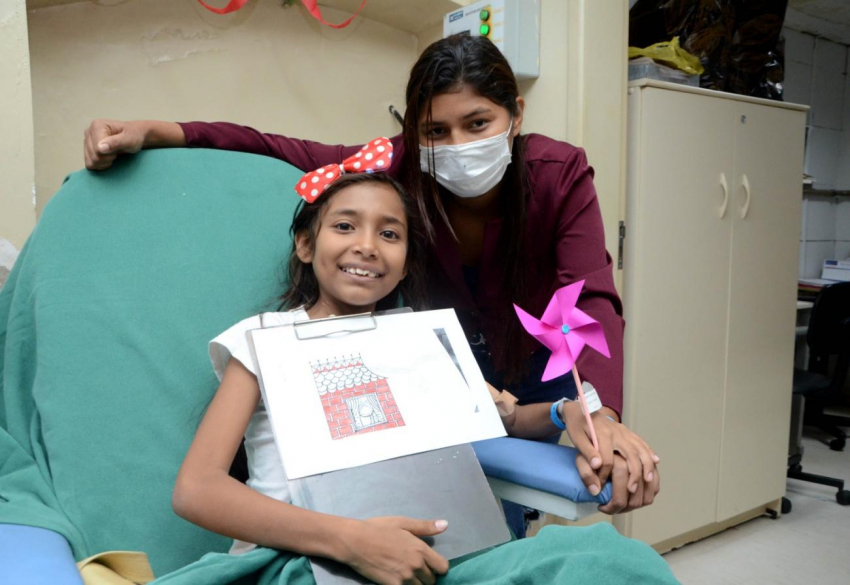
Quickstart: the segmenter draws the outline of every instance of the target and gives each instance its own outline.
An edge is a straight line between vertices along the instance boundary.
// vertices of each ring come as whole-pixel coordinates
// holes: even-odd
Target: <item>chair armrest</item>
[[[506,437],[477,442],[472,444],[484,472],[494,492],[498,497],[573,521],[596,512],[598,506],[611,500],[611,483],[607,483],[599,495],[593,496],[584,485],[575,465],[577,450],[571,447],[548,443]]]
[[[2,567],[2,582],[7,583],[25,583],[29,585],[83,585],[71,548],[65,538],[56,532],[42,528],[11,524],[0,524],[0,567]]]

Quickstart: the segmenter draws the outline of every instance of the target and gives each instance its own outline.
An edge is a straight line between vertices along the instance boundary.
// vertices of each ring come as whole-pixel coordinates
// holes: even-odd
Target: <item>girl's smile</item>
[[[374,279],[383,277],[385,275],[383,273],[379,273],[372,271],[367,268],[358,266],[344,266],[339,269],[342,271],[357,277],[363,277],[370,278]]]
[[[384,184],[353,184],[335,194],[324,210],[312,242],[309,232],[296,233],[297,253],[302,262],[311,264],[319,285],[319,300],[307,311],[311,318],[373,311],[377,302],[391,293],[405,276],[408,241],[406,214],[399,196],[391,186]]]

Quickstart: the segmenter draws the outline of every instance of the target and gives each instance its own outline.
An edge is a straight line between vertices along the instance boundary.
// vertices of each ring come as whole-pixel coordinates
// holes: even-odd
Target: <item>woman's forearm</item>
[[[142,130],[144,138],[144,148],[155,148],[182,147],[186,146],[186,138],[182,128],[178,123],[152,120],[141,120],[133,122],[133,124],[138,124]]]

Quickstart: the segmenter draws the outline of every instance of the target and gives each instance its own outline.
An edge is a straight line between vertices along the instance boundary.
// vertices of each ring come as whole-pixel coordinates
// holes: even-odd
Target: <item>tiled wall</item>
[[[805,172],[814,178],[814,188],[825,190],[850,190],[850,77],[847,73],[848,63],[848,46],[785,28],[783,32],[786,40],[785,54],[786,62],[785,90],[784,95],[786,101],[810,105],[806,151]],[[845,259],[850,256],[850,197],[817,196],[804,196],[801,235],[799,274],[801,278],[819,278],[823,260],[829,258]]]
[[[850,149],[842,148],[850,135],[850,85],[846,74],[848,50],[847,46],[786,28],[783,32],[786,40],[785,54],[786,62],[785,90],[784,95],[786,101],[810,105],[806,161],[806,172],[815,178],[815,187],[819,189],[850,189],[850,174],[841,172],[841,157],[850,157]]]
[[[850,198],[844,197],[816,196],[806,196],[803,202],[803,221],[800,245],[800,278],[819,278],[824,259],[846,259],[850,257]]]

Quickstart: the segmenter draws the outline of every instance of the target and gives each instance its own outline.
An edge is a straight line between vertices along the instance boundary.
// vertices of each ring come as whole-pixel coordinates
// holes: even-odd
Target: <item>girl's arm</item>
[[[347,564],[363,575],[379,583],[434,583],[434,573],[443,574],[448,570],[448,562],[417,537],[435,535],[445,530],[445,523],[404,518],[377,518],[364,521],[352,520],[305,510],[263,495],[229,476],[229,468],[260,397],[257,379],[241,362],[232,358],[226,368],[221,384],[202,421],[179,472],[173,496],[173,508],[178,515],[209,530],[234,538],[303,555],[326,557]]]
[[[550,416],[551,410],[551,403],[534,403],[536,404],[519,405],[516,410],[516,416],[511,428],[507,429],[509,434],[516,437],[535,440],[543,439],[555,436],[560,434],[563,431],[553,423]]]
[[[551,404],[544,403],[523,405],[516,405],[517,400],[510,392],[497,390],[491,384],[486,383],[491,396],[495,403],[505,429],[510,436],[527,439],[537,440],[551,437],[559,434],[562,430],[552,422],[550,414]]]

